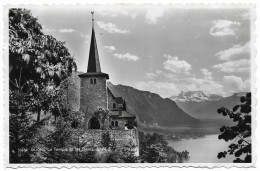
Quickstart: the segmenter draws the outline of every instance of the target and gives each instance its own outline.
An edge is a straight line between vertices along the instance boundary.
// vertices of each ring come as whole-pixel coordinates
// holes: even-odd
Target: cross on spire
[[[92,19],[92,26],[94,29],[94,11],[91,11]]]

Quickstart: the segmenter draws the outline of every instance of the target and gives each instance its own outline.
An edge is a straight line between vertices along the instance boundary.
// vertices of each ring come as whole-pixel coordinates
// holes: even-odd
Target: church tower
[[[80,93],[80,110],[86,115],[86,119],[90,118],[93,114],[96,109],[97,111],[98,107],[101,107],[107,109],[108,104],[107,103],[108,99],[107,90],[107,82],[105,82],[109,79],[109,75],[101,72],[101,68],[99,58],[96,39],[95,35],[94,24],[94,20],[93,16],[94,12],[91,12],[92,16],[92,28],[91,41],[90,46],[88,63],[87,72],[78,76],[81,78]]]

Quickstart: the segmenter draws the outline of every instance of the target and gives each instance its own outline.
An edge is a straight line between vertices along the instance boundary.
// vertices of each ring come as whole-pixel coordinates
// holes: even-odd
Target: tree
[[[104,132],[106,133],[102,133],[101,143],[103,147],[107,148],[105,149],[111,149],[109,150],[115,151],[116,149],[116,143],[114,138],[113,141],[110,137],[110,136],[109,132]]]
[[[38,123],[40,121],[41,111],[47,112],[56,107],[52,104],[53,100],[56,96],[57,89],[62,81],[67,78],[76,66],[73,58],[68,51],[68,49],[64,46],[64,42],[58,41],[53,37],[49,35],[44,35],[41,30],[42,29],[41,25],[37,22],[37,18],[33,17],[30,11],[25,9],[10,9],[9,14],[9,71],[10,89],[15,90],[19,89],[31,96],[32,101],[31,106],[32,112],[36,112],[38,114],[37,119]]]
[[[39,160],[36,162],[53,163],[67,163],[76,162],[75,158],[73,157],[72,156],[72,149],[71,151],[72,145],[71,147],[72,133],[71,124],[69,120],[66,118],[61,116],[57,118],[57,122],[55,124],[54,130],[50,130],[48,134],[41,139],[41,146],[44,150],[41,151],[41,156]]]
[[[131,141],[130,140],[128,144],[124,144],[123,148],[121,152],[121,156],[122,156],[121,158],[123,159],[125,163],[137,163],[139,158],[139,157],[135,155],[135,150],[137,146]]]
[[[61,95],[60,86],[76,66],[73,57],[71,57],[63,42],[57,40],[53,37],[49,35],[44,35],[41,30],[42,29],[41,25],[37,22],[37,18],[33,17],[30,11],[25,9],[13,9],[15,8],[9,10],[9,83],[9,109],[10,115],[9,119],[10,133],[9,137],[10,143],[10,162],[18,163],[31,162],[36,152],[30,149],[38,142],[36,136],[38,130],[49,117],[42,119],[40,117],[42,112],[46,113],[50,112],[55,115],[59,115],[64,112],[64,107],[61,106]],[[33,117],[33,115],[37,112],[37,123]]]
[[[139,132],[139,143],[140,149],[139,147],[140,152],[140,156],[141,162],[156,163],[166,163],[164,162],[170,163],[183,162],[183,160],[187,159],[189,154],[187,151],[183,152],[179,152],[175,151],[172,147],[168,146],[168,142],[166,140],[163,135],[156,133],[151,134],[147,133]]]
[[[10,113],[9,122],[10,120],[9,127],[9,134],[10,140],[9,145],[10,143],[9,157],[10,163],[30,163],[31,160],[35,154],[35,153],[32,149],[37,141],[35,137],[37,133],[38,128],[42,125],[43,125],[44,120],[43,119],[40,123],[36,123],[32,122],[32,118],[31,115],[26,112],[30,110],[30,106],[31,100],[25,93],[17,91],[9,91],[9,109]]]
[[[232,162],[241,163],[249,163],[252,161],[251,150],[251,126],[251,93],[247,93],[245,96],[241,97],[240,102],[241,100],[241,104],[234,106],[233,110],[232,111],[227,109],[223,107],[219,109],[218,108],[218,113],[224,115],[222,116],[227,116],[231,119],[232,119],[235,124],[234,126],[224,126],[220,128],[220,130],[221,134],[217,137],[226,141],[236,140],[230,145],[229,146],[229,150],[218,153],[218,158],[225,158],[227,154],[232,155],[233,155],[237,158]]]
[[[111,148],[110,147],[110,145],[111,141],[109,132],[106,132],[102,134],[102,137],[101,142],[102,146],[106,148],[107,149]]]
[[[109,119],[110,118],[109,111],[110,110],[105,109],[100,107],[99,109],[98,107],[98,110],[94,112],[94,114],[99,121],[100,121],[102,125],[101,124],[101,129],[105,129],[104,128],[105,121]]]

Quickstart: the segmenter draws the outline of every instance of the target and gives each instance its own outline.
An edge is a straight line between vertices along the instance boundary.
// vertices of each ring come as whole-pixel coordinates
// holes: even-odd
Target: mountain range
[[[187,113],[196,118],[201,119],[224,119],[226,118],[221,115],[217,114],[217,109],[221,107],[225,107],[229,109],[232,109],[235,105],[239,103],[240,101],[241,96],[245,95],[245,93],[235,93],[231,96],[225,97],[219,95],[213,94],[207,94],[201,91],[189,91],[187,92],[182,92],[177,96],[173,96],[169,98],[174,101],[175,101],[180,108]],[[226,119],[228,119],[227,116]]]
[[[201,91],[196,91],[182,92],[177,96],[173,96],[169,98],[163,98],[157,94],[148,91],[144,91],[138,90],[132,87],[123,85],[114,85],[108,81],[107,86],[116,97],[122,97],[126,100],[127,106],[127,111],[137,116],[139,124],[146,126],[165,126],[192,125],[198,123],[199,119],[215,119],[222,120],[226,118],[222,116],[217,113],[217,109],[221,107],[225,107],[231,109],[240,102],[240,97],[246,93],[236,93],[228,97],[224,97],[219,95],[213,94],[207,94]],[[80,110],[80,79],[77,75],[81,73],[73,73],[69,80],[70,84],[69,85],[68,98],[69,104],[74,111]]]
[[[175,102],[168,98],[163,98],[157,94],[146,91],[141,91],[136,89],[129,86],[121,85],[113,85],[112,83],[108,83],[108,87],[112,92],[115,96],[119,96],[123,97],[126,101],[127,105],[127,110],[131,113],[135,114],[138,118],[139,122],[145,125],[150,124],[148,125],[163,126],[184,125],[193,124],[199,121],[189,115],[179,108]]]
[[[164,99],[157,94],[146,91],[141,91],[136,89],[129,86],[121,85],[114,85],[108,81],[107,86],[116,97],[122,97],[125,99],[127,106],[127,111],[137,116],[138,123],[144,126],[167,126],[182,125],[197,124],[198,120],[184,112],[181,108],[178,107],[176,103],[172,100],[168,98]],[[76,111],[80,110],[80,79],[78,76],[79,73],[73,73],[69,80],[70,84],[69,85],[68,97],[69,105],[71,106],[72,110]]]

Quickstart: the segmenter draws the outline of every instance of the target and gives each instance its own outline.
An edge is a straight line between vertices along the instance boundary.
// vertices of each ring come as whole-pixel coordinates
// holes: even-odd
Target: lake
[[[218,139],[218,135],[210,135],[201,138],[184,140],[180,141],[169,141],[169,145],[173,147],[176,151],[182,151],[186,150],[189,151],[190,156],[189,160],[188,160],[184,162],[191,163],[232,163],[235,157],[227,155],[226,158],[219,159],[217,158],[218,152],[220,152],[228,149],[228,147],[231,142],[225,142],[224,140],[220,140]]]

